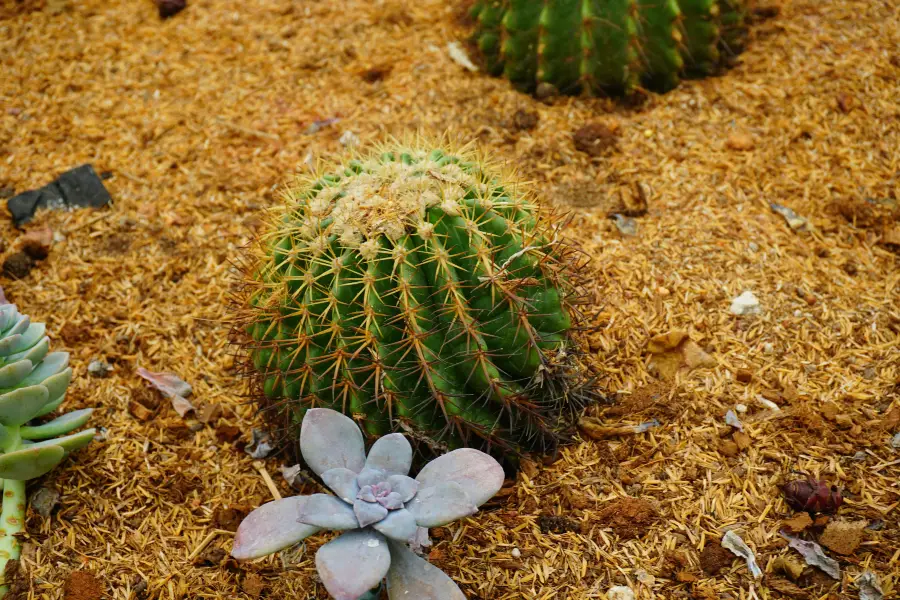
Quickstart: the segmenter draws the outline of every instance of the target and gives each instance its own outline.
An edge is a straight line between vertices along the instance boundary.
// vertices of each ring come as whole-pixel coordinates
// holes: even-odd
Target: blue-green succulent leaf
[[[49,391],[44,385],[33,385],[28,387],[19,388],[0,395],[0,423],[13,427],[21,425],[37,415],[47,402],[49,398]]]
[[[36,478],[48,472],[61,462],[65,455],[65,450],[61,446],[51,445],[47,446],[37,447],[32,446],[12,452],[0,455],[0,479],[25,480]]]
[[[357,483],[357,473],[345,468],[335,468],[322,473],[321,477],[324,483],[340,498],[349,504],[353,503],[359,491],[359,486]]]
[[[427,599],[432,600],[466,600],[465,596],[455,583],[444,572],[412,552],[402,544],[394,542],[389,542],[391,566],[387,574],[387,585],[389,600]]]
[[[69,357],[69,353],[65,352],[53,352],[45,355],[41,361],[37,363],[34,369],[22,383],[29,385],[40,383],[47,378],[57,374],[68,367]]]
[[[348,531],[321,547],[316,554],[316,567],[326,589],[335,600],[356,600],[362,595],[379,584],[388,572],[391,562],[391,554],[384,536],[370,529]],[[407,600],[424,597],[409,596]]]
[[[436,485],[420,489],[407,508],[414,516],[418,525],[422,527],[432,527],[441,526],[476,513],[478,510],[461,485],[453,481],[446,481]]]
[[[360,527],[351,505],[334,496],[323,494],[314,494],[309,496],[299,512],[297,519],[302,523],[327,529],[340,530],[354,529]]]
[[[32,347],[24,351],[6,356],[4,360],[8,363],[20,360],[29,360],[35,365],[39,363],[48,355],[50,343],[49,342],[49,338],[45,336],[45,337]]]
[[[30,360],[22,360],[12,363],[0,368],[0,388],[11,388],[18,385],[32,372],[33,366]]]
[[[390,511],[386,517],[377,523],[373,524],[373,528],[389,538],[404,543],[409,542],[415,537],[418,527],[414,516],[407,509],[398,509],[400,510]]]
[[[71,453],[88,445],[93,439],[96,433],[95,428],[90,428],[71,435],[51,439],[27,445],[29,449],[53,446],[58,446],[63,448],[67,453]]]
[[[94,409],[88,408],[67,413],[49,422],[35,426],[23,426],[20,430],[20,434],[24,439],[33,440],[41,440],[61,435],[72,431],[85,424],[89,419]]]
[[[372,502],[368,502],[363,500],[355,500],[353,504],[353,510],[360,527],[364,527],[378,522],[387,516],[388,510],[380,504]]]
[[[262,557],[276,552],[298,543],[307,537],[321,530],[321,528],[301,523],[296,519],[308,496],[293,496],[264,504],[247,515],[240,524],[235,535],[233,548],[231,554],[236,560],[248,560]]]
[[[300,446],[303,457],[309,467],[318,475],[335,468],[344,468],[359,473],[365,464],[364,442],[360,429],[352,419],[334,410],[314,408],[306,411],[301,425]]]
[[[407,475],[412,465],[412,447],[404,435],[400,433],[391,433],[380,438],[374,443],[369,452],[365,465],[366,469],[378,469],[389,475]]]
[[[439,457],[426,464],[416,477],[420,490],[445,482],[455,482],[460,485],[474,504],[478,507],[495,495],[502,486],[504,478],[504,470],[495,459],[487,454],[472,448],[460,448]]]

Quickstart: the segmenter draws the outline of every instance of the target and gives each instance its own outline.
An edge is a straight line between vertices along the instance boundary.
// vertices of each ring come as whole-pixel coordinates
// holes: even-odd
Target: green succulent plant
[[[747,0],[520,0],[476,0],[469,13],[477,23],[472,38],[487,72],[496,76],[502,75],[523,91],[534,92],[541,83],[564,93],[586,92],[597,95],[628,95],[641,84],[656,91],[668,91],[677,86],[682,76],[703,76],[713,74],[727,64],[730,58],[743,50],[746,34]]]
[[[43,323],[32,323],[28,317],[19,313],[15,304],[0,304],[0,451],[0,477],[3,487],[2,509],[0,513],[0,598],[9,590],[4,571],[9,560],[18,558],[21,544],[15,535],[24,530],[26,501],[25,482],[49,472],[70,453],[89,444],[96,432],[93,428],[69,434],[87,422],[93,409],[78,410],[39,424],[31,424],[32,419],[50,414],[62,404],[73,372],[68,365],[69,354],[64,352],[49,352],[49,342]]]
[[[501,175],[468,149],[433,149],[420,142],[377,150],[302,181],[292,187],[249,257],[237,323],[250,360],[249,370],[263,409],[295,440],[306,409],[328,407],[355,418],[369,437],[403,430],[424,454],[466,446],[496,449],[512,457],[531,449],[547,450],[567,438],[578,410],[597,397],[588,369],[580,358],[577,331],[583,320],[577,306],[581,298],[581,255],[562,238],[562,223],[535,201],[513,178]]]

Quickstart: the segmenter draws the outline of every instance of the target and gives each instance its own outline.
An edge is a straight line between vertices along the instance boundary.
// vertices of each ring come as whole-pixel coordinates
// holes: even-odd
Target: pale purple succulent
[[[386,579],[388,594],[392,600],[465,600],[465,596],[448,576],[410,550],[408,544],[416,544],[429,527],[440,526],[471,515],[501,488],[504,477],[502,466],[489,455],[471,448],[456,449],[428,463],[414,479],[407,475],[412,463],[412,448],[404,436],[396,432],[377,439],[366,456],[362,433],[353,420],[336,411],[319,408],[307,410],[301,425],[300,448],[305,461],[335,494],[296,496],[270,502],[249,513],[237,530],[232,555],[239,560],[258,558],[284,549],[323,529],[344,530],[343,534],[322,546],[316,554],[316,567],[325,587],[336,600],[357,600]]]

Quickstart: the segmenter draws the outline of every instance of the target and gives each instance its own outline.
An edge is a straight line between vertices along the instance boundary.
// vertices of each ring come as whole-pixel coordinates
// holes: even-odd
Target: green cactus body
[[[32,419],[47,415],[57,409],[64,400],[67,387],[71,380],[72,370],[68,365],[68,352],[49,352],[49,342],[43,323],[32,323],[28,317],[19,313],[14,304],[2,304],[0,308],[0,452],[0,478],[3,484],[3,499],[0,514],[0,598],[7,592],[8,584],[2,577],[7,561],[19,557],[20,546],[15,534],[23,531],[25,518],[25,481],[47,473],[72,452],[88,444],[94,438],[95,429],[69,433],[88,422],[92,409],[74,411],[42,424],[28,425]]]
[[[731,56],[742,50],[745,33],[745,0],[543,0],[478,0],[471,13],[477,23],[474,37],[488,72],[494,75],[502,74],[523,91],[533,92],[539,83],[551,84],[562,93],[630,94],[640,83],[656,91],[667,91],[677,86],[682,75],[711,75],[724,64],[723,55]]]
[[[552,222],[529,197],[487,171],[481,163],[466,154],[412,147],[348,162],[344,167],[305,183],[290,192],[287,207],[263,239],[250,267],[249,308],[240,327],[252,337],[248,354],[266,407],[290,429],[296,430],[307,407],[333,408],[358,419],[364,431],[375,437],[396,430],[416,433],[446,447],[490,445],[516,450],[555,444],[580,405],[570,368],[578,350],[572,334],[577,275],[573,267],[572,248],[561,243]]]

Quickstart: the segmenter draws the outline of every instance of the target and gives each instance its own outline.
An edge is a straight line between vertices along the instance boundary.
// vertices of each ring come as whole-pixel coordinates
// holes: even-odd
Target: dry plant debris
[[[102,584],[104,598],[216,599],[252,597],[266,588],[269,597],[325,598],[312,561],[319,539],[300,550],[240,568],[227,559],[203,568],[195,560],[230,551],[232,532],[213,516],[236,505],[253,509],[274,495],[244,448],[258,422],[245,404],[226,343],[225,305],[230,283],[230,261],[291,174],[343,149],[339,138],[350,130],[365,144],[389,133],[450,128],[518,167],[547,200],[576,210],[572,231],[595,260],[596,300],[591,349],[618,404],[592,415],[611,427],[660,421],[645,432],[574,445],[510,486],[497,504],[436,535],[431,559],[474,599],[597,599],[613,586],[630,586],[639,598],[743,598],[795,593],[856,597],[855,579],[867,569],[877,575],[885,598],[897,598],[900,537],[900,463],[891,443],[900,413],[900,326],[897,218],[900,124],[897,8],[894,0],[785,1],[777,18],[758,23],[742,63],[722,77],[693,82],[634,107],[602,99],[555,98],[537,101],[453,62],[445,48],[463,35],[446,1],[317,2],[208,0],[161,22],[153,2],[29,0],[0,3],[0,188],[4,197],[47,184],[58,172],[89,162],[103,173],[114,203],[105,208],[39,212],[33,224],[57,233],[51,253],[20,279],[3,277],[4,291],[70,351],[75,372],[68,408],[97,407],[94,420],[106,435],[42,483],[61,492],[59,508],[47,518],[31,511],[19,589],[29,598],[62,599],[70,573],[89,570]],[[837,518],[870,523],[860,547],[841,561],[841,581],[808,567],[796,581],[773,576],[757,583],[733,554],[716,576],[703,573],[700,556],[735,525],[762,567],[792,552],[778,532],[790,514],[778,486],[805,474],[834,481],[846,494]],[[137,367],[177,374],[194,387],[193,398],[223,408],[215,424],[187,424],[166,401],[148,401]],[[650,339],[669,331],[683,331],[718,364],[660,381],[648,371]],[[629,497],[652,503],[660,516],[642,537],[628,540],[598,518],[607,503]],[[576,149],[572,135],[586,123],[617,122],[615,149],[594,158]],[[619,236],[609,216],[640,199],[637,235]],[[726,454],[733,431],[722,418],[735,405],[751,445]],[[748,289],[759,298],[761,314],[732,315],[730,302]],[[578,531],[542,534],[539,519],[548,514],[578,522]],[[794,229],[769,204],[789,207],[813,226]],[[88,378],[87,365],[96,358],[116,367],[106,378]],[[18,233],[6,222],[2,259],[17,251]],[[664,566],[669,552],[683,552],[687,562],[673,570]],[[279,456],[268,456],[264,469],[278,474]],[[361,78],[375,64],[390,76]],[[278,476],[272,485],[284,495],[293,493]],[[798,534],[816,540],[823,523]],[[749,382],[735,379],[739,368],[753,372]]]

